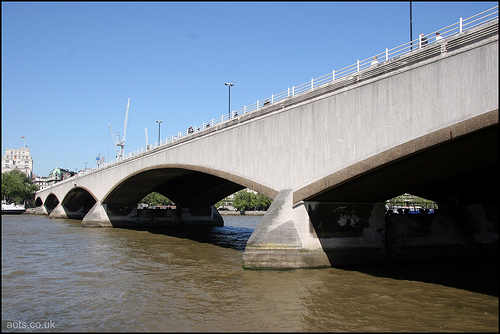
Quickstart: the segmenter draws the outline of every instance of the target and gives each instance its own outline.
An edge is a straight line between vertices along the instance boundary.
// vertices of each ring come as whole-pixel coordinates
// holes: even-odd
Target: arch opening
[[[223,226],[223,220],[215,206],[221,200],[245,188],[248,183],[272,194],[273,190],[256,184],[250,181],[216,171],[194,166],[159,166],[140,171],[121,182],[105,196],[102,202],[106,207],[106,211],[113,226],[117,226],[118,221],[137,222],[146,221],[152,224],[160,221],[181,224],[192,222],[212,224],[219,226]],[[160,211],[147,208],[140,203],[150,194],[157,194],[169,199],[172,203],[167,210]]]
[[[90,211],[97,201],[91,193],[87,189],[79,187],[76,187],[71,190],[65,197],[62,202],[61,205],[68,219],[83,219],[88,212]]]
[[[49,214],[56,208],[59,203],[59,201],[57,197],[53,194],[49,194],[46,199],[44,204],[48,214]]]

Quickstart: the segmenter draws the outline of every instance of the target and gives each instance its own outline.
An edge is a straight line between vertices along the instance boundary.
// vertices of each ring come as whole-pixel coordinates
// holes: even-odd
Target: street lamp
[[[410,39],[411,49],[413,49],[412,44],[412,39],[413,41],[412,35],[413,37],[412,32],[412,22],[413,24],[412,17],[412,3],[410,0],[410,12],[409,10],[410,14]]]
[[[232,83],[225,83],[226,86],[229,86],[229,108],[228,115],[230,119],[231,117],[231,102],[230,95],[231,97],[230,91],[230,87],[235,85]]]
[[[158,145],[160,145],[160,126],[162,122],[161,120],[156,120],[156,122],[157,122],[159,126],[158,137]]]

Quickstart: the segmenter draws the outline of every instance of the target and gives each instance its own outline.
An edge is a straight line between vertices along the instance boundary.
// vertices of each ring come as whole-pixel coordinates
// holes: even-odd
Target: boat
[[[2,201],[2,215],[7,214],[21,214],[25,212],[26,211],[25,206],[25,204],[19,205],[21,204],[9,203],[5,202],[7,201]]]

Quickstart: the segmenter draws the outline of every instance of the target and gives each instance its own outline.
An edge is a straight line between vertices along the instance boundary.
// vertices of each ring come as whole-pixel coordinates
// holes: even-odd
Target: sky
[[[108,124],[112,126],[114,133],[122,136],[128,97],[130,102],[124,152],[131,152],[146,146],[145,128],[150,143],[157,141],[159,129],[162,139],[228,113],[229,97],[227,82],[235,84],[231,88],[231,109],[236,110],[266,98],[324,75],[408,42],[410,38],[410,2],[16,2],[2,2],[2,73],[1,117],[2,155],[7,148],[28,147],[33,158],[33,173],[46,177],[52,169],[59,167],[75,171],[95,167],[98,153],[108,161],[115,158],[117,151]],[[497,2],[415,2],[411,4],[413,39],[420,33],[428,34],[496,6]]]

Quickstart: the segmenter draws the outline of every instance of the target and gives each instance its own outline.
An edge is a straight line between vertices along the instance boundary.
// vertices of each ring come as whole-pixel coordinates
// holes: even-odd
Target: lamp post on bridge
[[[412,44],[413,37],[412,32],[412,22],[413,24],[412,17],[412,3],[411,0],[409,4],[410,6],[410,41],[411,49],[413,49]]]
[[[225,83],[225,85],[229,87],[229,106],[228,115],[230,120],[231,116],[231,104],[230,95],[231,97],[230,90],[231,86],[235,86],[234,85],[233,83]]]
[[[160,134],[160,126],[162,122],[161,120],[156,120],[156,122],[157,122],[159,126],[158,137],[158,145],[160,145],[160,137],[161,139]]]
[[[84,163],[85,165],[85,170],[88,168],[86,167],[88,162],[85,161]]]

